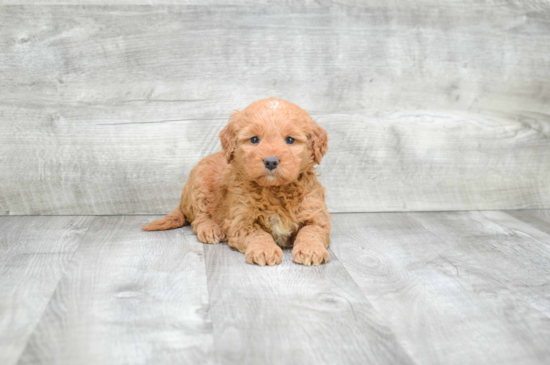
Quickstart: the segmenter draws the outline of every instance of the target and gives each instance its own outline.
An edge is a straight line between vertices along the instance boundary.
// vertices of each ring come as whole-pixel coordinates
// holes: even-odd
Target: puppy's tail
[[[177,228],[181,227],[187,224],[183,213],[178,206],[173,212],[169,214],[164,217],[154,221],[140,228],[144,231],[152,231],[165,230]]]

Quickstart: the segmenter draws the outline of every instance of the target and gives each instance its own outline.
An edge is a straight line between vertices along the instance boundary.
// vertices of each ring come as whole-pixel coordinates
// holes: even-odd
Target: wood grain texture
[[[466,10],[472,8],[479,10],[485,10],[493,8],[506,7],[516,11],[521,10],[543,11],[550,9],[550,2],[546,0],[486,0],[482,2],[474,0],[448,0],[444,2],[436,0],[417,0],[413,2],[398,0],[326,0],[322,1],[316,0],[3,0],[1,4],[8,5],[145,5],[149,6],[153,5],[218,6],[282,6],[297,6],[320,7],[339,6],[365,8],[412,9],[427,6],[435,7],[442,9]]]
[[[177,230],[153,233],[140,231],[139,227],[152,217],[96,217],[74,257],[20,359],[20,364],[211,364],[213,357],[212,328],[210,318],[202,244],[195,240],[187,238],[192,234],[189,230]]]
[[[262,267],[246,264],[243,255],[224,244],[205,246],[206,264],[212,316],[217,355],[220,364],[382,364],[413,364],[396,341],[392,332],[383,324],[384,320],[365,298],[334,255],[328,264],[317,267],[307,267],[293,263],[290,250],[285,250],[282,264],[274,267]]]
[[[474,212],[334,214],[330,262],[317,268],[293,264],[290,251],[286,249],[281,266],[262,267],[246,264],[243,255],[222,244],[215,246],[199,244],[189,227],[163,232],[141,232],[138,227],[155,217],[0,217],[0,360],[1,364],[182,364],[364,364],[368,363],[411,364],[548,364],[550,355],[550,234],[541,229],[549,210],[505,212],[495,211]],[[537,217],[533,225],[524,217]]]
[[[511,215],[517,219],[525,222],[550,235],[550,210],[522,210],[520,211],[509,211],[508,214]]]
[[[549,300],[536,291],[546,291],[550,278],[549,272],[550,248],[541,243],[541,239],[548,241],[549,236],[533,228],[522,227],[528,234],[513,234],[513,230],[496,223],[480,213],[406,213],[350,214],[334,215],[331,248],[374,307],[388,322],[400,343],[417,364],[484,364],[488,363],[511,364],[546,364],[550,358],[550,320],[545,308]]]
[[[346,1],[336,2],[288,1],[275,6],[269,2],[233,1],[231,6],[198,5],[112,6],[1,6],[0,11],[0,186],[0,214],[107,214],[164,213],[173,210],[188,172],[199,159],[220,148],[216,136],[233,108],[241,108],[261,97],[276,96],[295,102],[311,113],[330,134],[330,150],[321,166],[322,180],[327,188],[329,208],[332,212],[550,208],[550,87],[550,9],[545,1],[434,2]]]
[[[476,274],[484,276],[491,281],[497,281],[499,287],[490,282],[492,293],[498,296],[500,290],[512,292],[515,302],[508,302],[507,305],[524,302],[546,315],[547,319],[541,322],[546,324],[548,328],[534,329],[543,330],[546,340],[547,360],[550,360],[550,314],[550,236],[530,225],[518,220],[503,212],[486,211],[457,214],[420,213],[414,214],[416,218],[422,220],[423,224],[441,238],[446,240],[460,251],[482,264]],[[479,292],[483,291],[483,287],[474,288]]]
[[[43,313],[66,267],[92,221],[92,217],[0,217],[0,364],[11,365],[16,363],[31,334]]]

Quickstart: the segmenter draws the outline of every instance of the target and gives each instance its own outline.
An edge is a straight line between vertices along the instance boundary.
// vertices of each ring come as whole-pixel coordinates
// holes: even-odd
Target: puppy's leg
[[[154,221],[140,228],[144,231],[150,231],[165,230],[182,227],[187,223],[185,220],[184,216],[179,207],[173,210],[173,212],[169,214],[164,217]]]
[[[281,263],[283,254],[282,250],[274,241],[272,236],[265,231],[259,230],[248,236],[245,241],[246,248],[245,246],[244,252],[247,263],[252,264],[257,264],[261,266],[267,265],[272,266]]]
[[[315,225],[309,225],[300,229],[295,240],[294,247],[292,252],[293,258],[296,263],[308,266],[313,265],[317,265],[328,262],[329,257],[329,253],[327,249],[329,242],[329,234],[326,229]]]
[[[268,233],[260,229],[257,229],[252,231],[243,231],[232,232],[233,234],[229,239],[229,246],[233,247],[244,253],[247,263],[252,264],[257,264],[261,266],[267,265],[272,266],[281,263],[283,254],[282,250],[274,241],[272,236]]]
[[[204,212],[199,214],[191,224],[193,228],[193,231],[197,236],[199,240],[204,243],[217,244],[227,239],[222,229],[207,213]]]

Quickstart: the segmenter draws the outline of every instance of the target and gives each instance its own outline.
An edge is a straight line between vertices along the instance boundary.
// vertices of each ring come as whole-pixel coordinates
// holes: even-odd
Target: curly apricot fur
[[[293,247],[294,262],[306,265],[318,265],[328,261],[329,255],[327,248],[330,242],[330,217],[325,202],[325,189],[318,181],[315,171],[315,165],[320,163],[328,148],[327,134],[307,113],[296,105],[281,99],[270,98],[254,102],[242,111],[234,111],[226,127],[219,134],[223,150],[206,157],[191,171],[189,179],[183,189],[180,204],[172,213],[143,227],[142,230],[162,230],[180,227],[190,222],[200,241],[214,244],[227,240],[229,245],[244,253],[247,262],[263,266],[279,264],[282,259],[282,247]],[[275,170],[271,171],[264,166],[264,158],[275,156],[280,161]],[[251,143],[251,137],[258,137],[259,143]],[[294,143],[287,143],[289,135]]]

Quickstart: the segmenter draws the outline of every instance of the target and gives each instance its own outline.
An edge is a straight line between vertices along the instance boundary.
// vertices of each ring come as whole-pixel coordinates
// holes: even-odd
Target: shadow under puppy
[[[245,109],[232,114],[226,127],[219,134],[223,150],[206,157],[192,170],[183,190],[179,206],[170,214],[143,227],[145,231],[163,230],[181,227],[189,221],[201,242],[215,244],[227,240],[229,245],[244,253],[248,263],[255,263],[262,266],[279,264],[282,259],[282,247],[293,247],[292,255],[296,263],[307,265],[318,265],[328,261],[329,253],[330,216],[325,203],[325,190],[318,180],[314,168],[321,160],[328,148],[328,138],[325,130],[312,120],[308,113],[292,103],[276,98],[270,98],[254,102]]]

